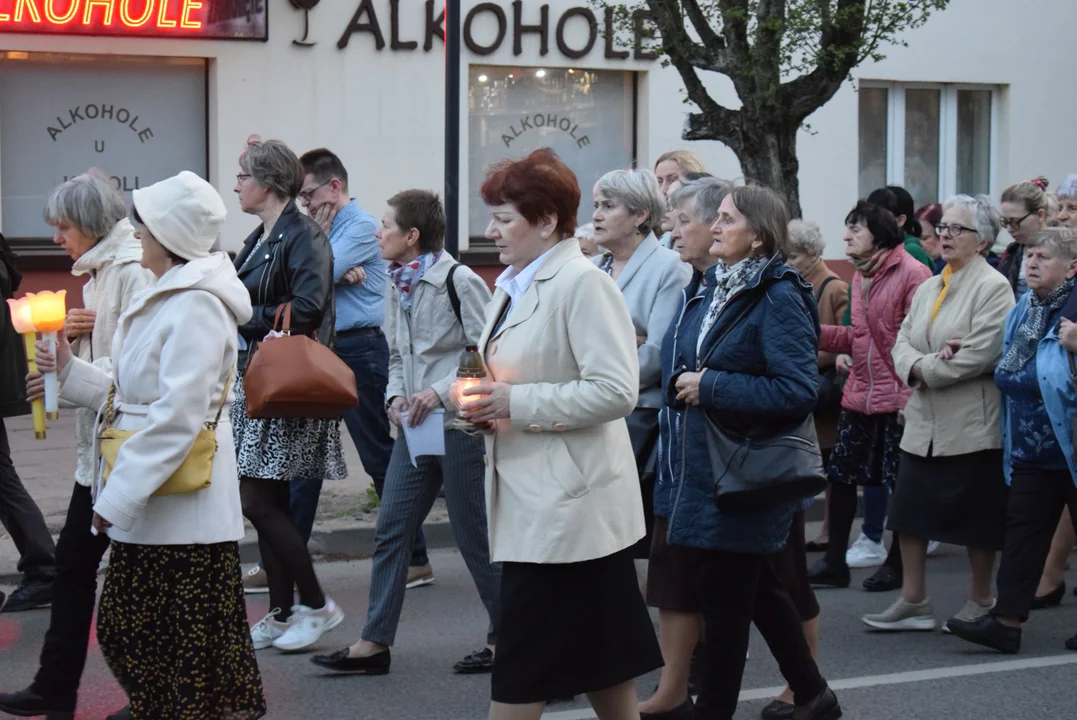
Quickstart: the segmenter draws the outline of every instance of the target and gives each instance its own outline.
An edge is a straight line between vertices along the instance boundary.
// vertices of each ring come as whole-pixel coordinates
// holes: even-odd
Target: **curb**
[[[375,546],[375,528],[371,526],[340,529],[326,532],[314,531],[308,546],[312,553],[325,556],[333,560],[366,558],[373,554]],[[456,544],[449,521],[423,524],[423,529],[427,542],[428,549],[435,550],[455,548]],[[260,561],[260,554],[256,540],[240,542],[240,558],[245,565]],[[821,522],[823,518],[823,504],[820,497],[806,512],[806,522]],[[18,573],[0,573],[0,586],[17,585],[22,576]],[[862,516],[859,507],[857,517]]]

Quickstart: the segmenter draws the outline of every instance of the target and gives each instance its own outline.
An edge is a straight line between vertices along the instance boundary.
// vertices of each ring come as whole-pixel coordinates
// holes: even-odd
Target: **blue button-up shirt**
[[[384,321],[384,296],[387,279],[387,262],[382,259],[375,234],[377,222],[373,216],[359,208],[354,198],[350,203],[340,210],[333,221],[328,239],[333,249],[333,271],[335,286],[336,328],[338,332],[367,327],[380,327]],[[347,271],[356,266],[362,266],[366,273],[366,280],[361,285],[341,285],[340,281]]]

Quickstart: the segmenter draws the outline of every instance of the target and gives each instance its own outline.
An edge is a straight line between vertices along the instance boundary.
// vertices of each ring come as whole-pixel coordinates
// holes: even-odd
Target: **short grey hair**
[[[305,172],[297,156],[286,144],[278,140],[268,140],[260,143],[250,145],[240,159],[241,168],[258,184],[272,191],[282,200],[293,200],[301,190],[305,177]]]
[[[1066,177],[1057,190],[1056,195],[1059,200],[1064,200],[1077,199],[1077,174],[1071,174]]]
[[[573,236],[576,238],[590,241],[594,239],[595,232],[593,223],[589,223],[578,226]]]
[[[792,219],[788,227],[788,247],[790,251],[797,252],[812,257],[820,257],[825,249],[825,242],[818,224],[814,222],[801,219]]]
[[[1077,228],[1065,227],[1049,227],[1036,232],[1030,239],[1025,247],[1043,247],[1049,250],[1053,256],[1068,262],[1077,259]]]
[[[43,219],[50,227],[64,223],[73,226],[86,236],[99,240],[108,234],[114,226],[126,217],[127,209],[123,197],[112,185],[108,176],[100,170],[92,169],[68,180],[56,188],[50,195],[43,210]]]
[[[691,201],[690,210],[702,224],[712,223],[717,219],[721,202],[729,192],[730,182],[721,179],[712,177],[706,177],[684,183],[669,196],[670,207],[675,210],[679,209],[685,202]]]
[[[976,232],[981,241],[986,241],[986,247],[980,252],[986,257],[996,243],[1001,227],[1001,216],[1000,212],[993,203],[990,197],[981,194],[974,197],[964,194],[960,194],[951,197],[943,205],[943,213],[957,207],[969,210],[973,215]]]
[[[667,210],[666,202],[661,192],[656,176],[652,171],[644,169],[616,170],[606,173],[597,183],[598,191],[623,204],[631,214],[647,211],[648,216],[638,228],[645,235],[657,229]]]

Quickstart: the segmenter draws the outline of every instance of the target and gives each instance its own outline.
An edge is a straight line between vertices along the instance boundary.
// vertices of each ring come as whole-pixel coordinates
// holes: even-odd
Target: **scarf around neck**
[[[1029,293],[1030,301],[1027,313],[1023,321],[1016,331],[1012,343],[997,367],[1005,372],[1018,373],[1035,356],[1038,343],[1047,333],[1050,316],[1063,307],[1075,284],[1074,279],[1069,279],[1045,298],[1041,299],[1033,292]]]
[[[714,292],[712,298],[711,303],[703,320],[697,340],[697,354],[701,348],[703,341],[731,296],[740,288],[751,282],[771,258],[761,255],[743,259],[731,267],[722,262],[717,265],[715,272]]]
[[[440,259],[442,252],[428,253],[421,255],[405,265],[394,262],[389,265],[388,274],[390,279],[399,292],[401,306],[410,313],[412,307],[414,290],[426,272],[431,267]]]

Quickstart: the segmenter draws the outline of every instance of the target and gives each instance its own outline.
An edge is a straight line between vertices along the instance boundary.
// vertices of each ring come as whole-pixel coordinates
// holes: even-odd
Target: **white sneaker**
[[[883,543],[876,543],[862,533],[846,554],[846,562],[849,568],[868,568],[880,566],[886,561],[887,551]]]
[[[283,622],[278,622],[275,617],[282,611],[278,608],[272,610],[261,620],[250,628],[251,638],[255,650],[265,649],[273,645],[274,641],[283,636],[291,626],[291,620]]]
[[[900,596],[884,613],[865,615],[861,621],[872,629],[887,631],[931,631],[935,629],[937,624],[933,614],[933,609],[930,599],[926,599],[922,602],[916,604],[905,602]]]
[[[344,618],[344,613],[333,600],[327,597],[325,607],[315,610],[307,606],[299,605],[293,606],[292,611],[291,626],[284,634],[274,640],[272,645],[279,650],[287,652],[293,652],[305,649],[315,644],[323,634],[339,626]]]
[[[929,556],[933,555],[938,549],[942,543],[933,540],[928,543],[926,554]]]

